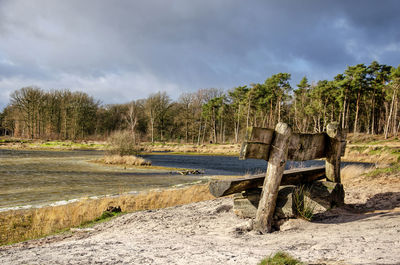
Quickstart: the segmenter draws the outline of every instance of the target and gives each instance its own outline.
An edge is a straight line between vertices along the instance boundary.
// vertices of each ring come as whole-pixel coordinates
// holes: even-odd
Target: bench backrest
[[[327,133],[308,134],[296,133],[292,133],[288,149],[288,160],[295,161],[301,161],[325,158],[330,151],[330,144],[331,139]],[[268,161],[272,142],[274,137],[275,131],[274,129],[270,129],[257,127],[250,127],[247,133],[246,139],[242,146],[240,154],[240,159],[246,159],[250,158],[257,159],[262,159]],[[341,156],[345,155],[344,154],[346,143],[345,134],[340,135],[341,149]]]

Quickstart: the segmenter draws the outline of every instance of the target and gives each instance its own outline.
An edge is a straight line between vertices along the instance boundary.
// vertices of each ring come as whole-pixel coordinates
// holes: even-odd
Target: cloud
[[[84,91],[90,95],[95,96],[99,99],[103,99],[103,103],[107,104],[122,103],[126,103],[132,100],[143,98],[149,94],[148,87],[155,88],[155,91],[162,90],[172,95],[176,95],[180,92],[177,86],[164,80],[159,80],[156,76],[152,76],[147,74],[140,74],[128,72],[119,74],[107,74],[103,76],[83,78],[79,76],[67,74],[62,74],[57,76],[50,80],[24,79],[13,77],[0,80],[0,87],[4,87],[9,89],[2,89],[0,96],[8,99],[12,92],[20,88],[27,86],[32,86],[39,87],[45,90],[58,89],[69,89],[73,91]]]
[[[127,96],[143,98],[159,90],[165,90],[175,98],[182,92],[208,87],[228,88],[253,82],[263,82],[268,76],[280,72],[289,72],[293,74],[292,84],[296,84],[302,76],[307,75],[312,80],[331,78],[338,73],[343,72],[346,66],[361,63],[369,63],[373,60],[396,66],[400,60],[399,49],[400,34],[398,30],[400,5],[397,1],[319,1],[315,0],[295,1],[283,0],[279,1],[203,0],[173,0],[169,1],[159,0],[135,1],[122,0],[110,1],[105,0],[67,1],[35,0],[0,0],[0,106],[4,106],[8,101],[9,92],[24,86],[35,85],[45,88],[69,88],[73,90],[82,90],[107,103],[124,102]]]

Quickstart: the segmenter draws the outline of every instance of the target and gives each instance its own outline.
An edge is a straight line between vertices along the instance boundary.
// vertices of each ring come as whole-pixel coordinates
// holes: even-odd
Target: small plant
[[[278,252],[272,257],[270,257],[263,260],[258,264],[261,265],[298,265],[303,264],[298,260],[292,257],[288,254],[284,252]]]
[[[120,206],[115,207],[113,206],[109,206],[102,214],[101,216],[95,219],[95,221],[100,221],[111,218],[112,217],[116,216],[122,213],[121,208]]]
[[[104,211],[101,216],[95,219],[95,221],[99,221],[113,217],[118,214],[116,213],[111,212],[107,211]]]
[[[300,186],[295,188],[295,190],[293,194],[293,200],[296,214],[300,217],[308,221],[311,221],[314,214],[314,209],[315,211],[316,204],[314,203],[309,199],[310,195],[310,190],[306,188],[304,187],[306,186]]]
[[[116,212],[104,211],[101,216],[100,216],[95,219],[94,220],[85,222],[78,226],[78,227],[83,228],[92,227],[97,224],[105,222],[113,218],[114,217],[119,216],[124,214],[126,213],[120,212]]]

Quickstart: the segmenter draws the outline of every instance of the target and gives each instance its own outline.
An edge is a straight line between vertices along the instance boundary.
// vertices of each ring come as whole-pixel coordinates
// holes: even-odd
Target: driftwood
[[[260,174],[254,176],[250,178],[246,178],[226,180],[218,180],[212,181],[209,185],[209,190],[213,196],[218,197],[229,195],[256,188],[260,187],[264,184],[265,174]],[[325,178],[325,166],[320,167],[305,168],[286,170],[284,171],[280,185],[298,185],[311,182]]]
[[[261,233],[272,232],[272,225],[273,215],[275,210],[276,200],[278,193],[288,154],[289,141],[291,134],[291,129],[286,123],[278,123],[275,129],[275,135],[270,153],[268,166],[259,204],[254,225],[255,230]]]

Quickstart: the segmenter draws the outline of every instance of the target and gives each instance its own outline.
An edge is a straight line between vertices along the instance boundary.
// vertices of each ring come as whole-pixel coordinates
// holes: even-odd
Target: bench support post
[[[326,155],[326,176],[328,180],[337,183],[341,183],[340,173],[341,153],[342,143],[341,145],[342,135],[341,128],[338,123],[331,123],[327,125],[327,133],[328,137]]]
[[[285,123],[277,123],[275,130],[275,137],[272,143],[265,180],[264,181],[261,197],[257,211],[254,229],[261,233],[272,232],[272,226],[273,216],[275,209],[277,197],[288,154],[289,141],[291,134],[291,128]]]

